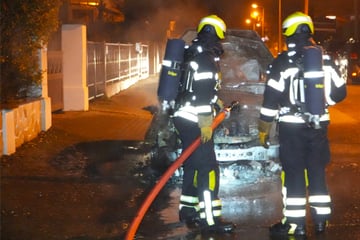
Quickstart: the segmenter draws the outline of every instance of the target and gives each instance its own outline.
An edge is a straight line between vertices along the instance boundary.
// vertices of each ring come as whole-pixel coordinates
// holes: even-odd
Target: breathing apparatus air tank
[[[322,51],[320,47],[313,46],[309,46],[304,48],[303,55],[304,86],[305,100],[305,107],[306,113],[309,117],[309,121],[316,129],[320,128],[320,116],[325,113],[324,73],[323,68]]]
[[[168,39],[165,51],[165,53],[162,65],[157,93],[162,105],[163,110],[165,110],[173,105],[177,96],[181,77],[182,69],[182,65],[184,58],[185,45],[185,41],[181,39]]]

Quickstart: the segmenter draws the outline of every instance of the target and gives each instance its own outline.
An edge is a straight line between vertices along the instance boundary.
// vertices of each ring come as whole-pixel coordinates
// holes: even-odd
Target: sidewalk
[[[89,104],[89,111],[85,112],[67,112],[59,114],[53,114],[53,127],[61,129],[70,133],[90,140],[105,139],[130,140],[143,140],[144,136],[152,118],[152,114],[144,108],[157,105],[157,88],[158,76],[152,76],[148,78],[141,80],[129,88],[124,90],[108,99],[96,99]]]
[[[157,76],[151,76],[122,91],[109,99],[96,99],[90,103],[89,111],[81,112],[65,112],[53,113],[52,126],[48,131],[40,133],[38,137],[18,148],[14,155],[0,157],[1,173],[1,240],[25,240],[108,239],[122,235],[124,231],[122,225],[126,225],[133,213],[128,213],[123,209],[125,200],[131,198],[131,192],[137,189],[127,177],[128,173],[125,162],[137,163],[131,159],[122,159],[127,154],[127,150],[122,148],[124,142],[136,142],[143,140],[152,119],[152,114],[146,108],[157,104]]]

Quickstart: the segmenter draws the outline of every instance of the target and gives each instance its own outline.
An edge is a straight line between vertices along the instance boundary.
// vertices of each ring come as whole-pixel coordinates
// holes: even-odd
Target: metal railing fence
[[[48,69],[47,67],[48,87],[48,94],[50,98],[51,96],[51,105],[52,111],[62,110],[63,106],[63,62],[62,64],[63,59],[63,55],[62,51],[56,51],[52,50],[47,52],[47,61]]]
[[[104,95],[107,84],[114,84],[121,81],[128,81],[132,82],[149,77],[149,46],[141,43],[132,44],[110,43],[104,43],[87,41],[87,82],[89,94],[89,100],[99,97]]]

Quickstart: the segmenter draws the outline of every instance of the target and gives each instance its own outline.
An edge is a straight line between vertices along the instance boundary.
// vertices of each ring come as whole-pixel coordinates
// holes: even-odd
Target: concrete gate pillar
[[[89,109],[88,90],[86,81],[87,63],[87,50],[86,27],[85,25],[73,24],[62,25],[62,40],[63,62],[63,76],[64,106],[63,111],[86,111]]]
[[[38,56],[39,54],[39,63],[40,69],[42,72],[42,78],[41,87],[42,91],[41,98],[42,96],[41,103],[41,130],[46,131],[51,127],[52,123],[52,117],[51,112],[52,114],[51,103],[51,99],[48,95],[48,87],[47,68],[48,70],[47,61],[47,49],[44,45],[39,51]]]

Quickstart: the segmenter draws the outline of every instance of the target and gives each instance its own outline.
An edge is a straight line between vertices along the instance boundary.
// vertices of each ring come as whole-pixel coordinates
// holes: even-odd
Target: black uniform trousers
[[[319,211],[311,210],[312,217],[314,222],[319,222],[328,220],[330,213],[330,200],[320,200],[329,197],[326,181],[325,169],[330,160],[330,149],[327,135],[328,127],[328,122],[322,123],[320,129],[315,129],[304,124],[290,123],[279,122],[279,128],[280,160],[282,165],[284,174],[283,185],[286,189],[284,199],[284,203],[288,199],[304,199],[303,204],[293,203],[297,201],[288,201],[291,203],[285,205],[284,212],[288,211],[305,210],[307,192],[309,197],[314,196],[313,204],[310,201],[310,207]],[[290,213],[286,221],[298,224],[305,224],[305,217],[298,216],[292,217]],[[318,209],[324,209],[329,211],[321,211]]]
[[[211,140],[205,143],[201,143],[199,147],[195,150],[183,164],[183,173],[182,196],[189,196],[198,197],[199,202],[204,202],[204,191],[209,191],[211,196],[211,201],[218,200],[219,184],[219,167],[215,155],[213,138]],[[177,130],[182,143],[182,149],[185,150],[188,146],[192,144],[195,139],[200,136],[200,129],[197,123],[185,119],[180,117],[174,117],[174,124]]]

